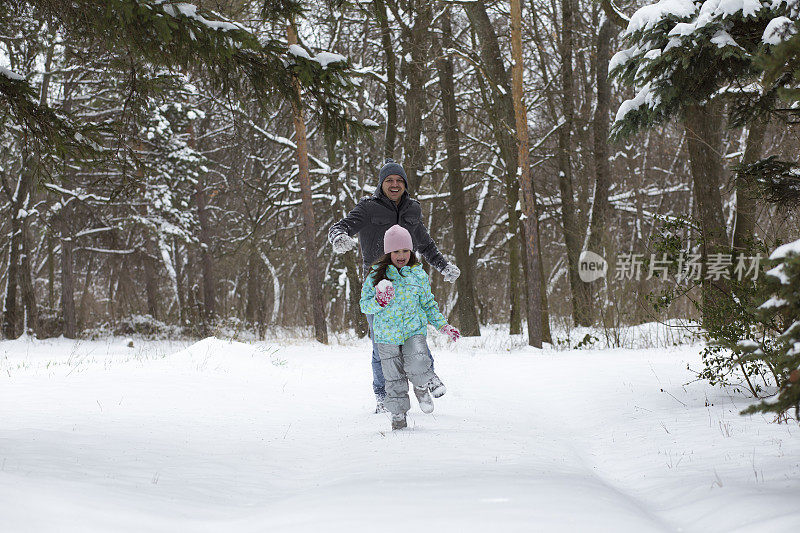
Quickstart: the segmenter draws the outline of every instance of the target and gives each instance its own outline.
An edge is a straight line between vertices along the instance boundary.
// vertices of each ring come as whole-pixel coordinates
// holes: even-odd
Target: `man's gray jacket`
[[[438,249],[423,222],[421,207],[418,201],[410,197],[405,191],[398,205],[383,194],[381,180],[374,195],[363,199],[342,219],[331,226],[328,233],[328,240],[332,243],[335,238],[344,233],[352,237],[357,233],[363,256],[365,274],[371,265],[383,255],[383,241],[385,232],[393,225],[398,224],[408,230],[411,235],[414,248],[437,270],[441,271],[449,264]]]

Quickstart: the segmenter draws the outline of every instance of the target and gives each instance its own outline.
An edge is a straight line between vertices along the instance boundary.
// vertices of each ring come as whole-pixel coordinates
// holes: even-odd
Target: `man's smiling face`
[[[400,202],[400,199],[405,191],[405,181],[401,176],[393,174],[385,178],[382,185],[382,191],[389,199],[396,203]]]

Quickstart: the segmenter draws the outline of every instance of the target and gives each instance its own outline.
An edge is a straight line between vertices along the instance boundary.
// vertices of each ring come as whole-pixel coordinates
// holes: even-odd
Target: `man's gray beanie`
[[[390,175],[398,175],[403,178],[407,190],[408,184],[407,176],[402,166],[390,158],[387,158],[379,173],[379,187],[382,185],[385,178]]]

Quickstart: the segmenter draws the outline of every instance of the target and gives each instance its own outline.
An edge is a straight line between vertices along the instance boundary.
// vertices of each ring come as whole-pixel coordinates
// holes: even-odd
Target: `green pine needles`
[[[370,128],[350,116],[352,107],[348,98],[355,88],[349,63],[346,59],[325,64],[296,57],[289,52],[282,32],[256,32],[219,14],[200,9],[193,4],[171,0],[9,0],[0,11],[0,21],[24,17],[45,22],[48,31],[59,36],[64,46],[79,55],[107,56],[110,67],[128,70],[129,102],[139,102],[143,107],[159,84],[151,84],[145,75],[159,69],[201,77],[211,89],[239,99],[255,101],[265,110],[274,109],[284,102],[298,99],[291,82],[296,76],[313,103],[307,107],[328,134],[338,137],[349,134],[365,134]],[[66,114],[60,114],[39,104],[35,97],[37,92],[29,83],[29,72],[0,74],[0,113],[10,116],[34,137],[55,148],[76,149],[74,131],[79,129]],[[264,4],[263,15],[267,20],[288,22],[302,13],[301,2],[284,0]],[[88,137],[78,136],[88,141],[78,146],[89,149],[93,146]]]
[[[632,18],[624,37],[627,47],[612,58],[609,68],[610,74],[636,91],[636,96],[623,103],[612,126],[612,137],[623,138],[642,129],[681,115],[690,104],[703,104],[714,98],[724,97],[736,107],[755,108],[757,101],[774,91],[773,82],[782,81],[778,76],[763,85],[764,59],[774,53],[772,41],[765,33],[774,21],[790,15],[792,10],[785,2],[773,3],[771,7],[763,3],[732,3],[683,0],[674,2],[662,2],[641,8]]]
[[[789,409],[794,409],[796,418],[800,419],[800,240],[778,247],[770,257],[773,267],[767,272],[768,283],[772,296],[759,307],[763,324],[773,325],[780,333],[764,340],[743,339],[737,345],[746,360],[756,359],[764,361],[773,368],[778,378],[779,391],[776,397],[766,400],[747,409],[744,413],[763,412],[782,413]]]

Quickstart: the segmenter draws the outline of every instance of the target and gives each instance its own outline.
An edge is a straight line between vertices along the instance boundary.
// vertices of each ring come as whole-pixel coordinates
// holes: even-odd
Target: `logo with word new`
[[[582,281],[588,283],[595,281],[602,278],[607,274],[608,268],[608,263],[603,257],[589,250],[581,252],[579,259],[579,276]]]

